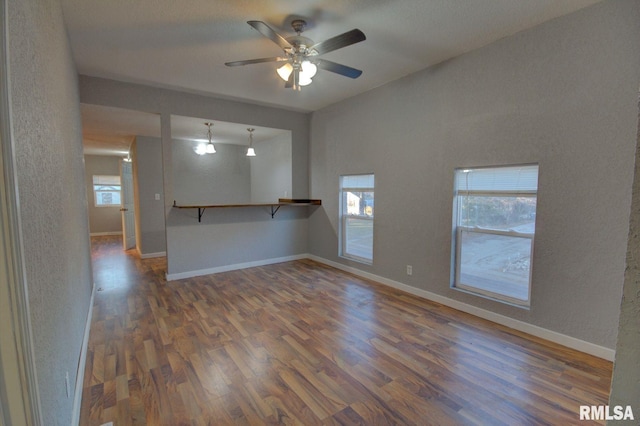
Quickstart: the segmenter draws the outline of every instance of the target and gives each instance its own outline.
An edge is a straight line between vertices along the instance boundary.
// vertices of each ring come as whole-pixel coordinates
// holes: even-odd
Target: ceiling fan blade
[[[261,21],[247,21],[247,23],[259,32],[264,36],[268,38],[277,44],[283,49],[289,49],[294,48],[286,39],[265,23]]]
[[[315,50],[320,55],[363,41],[367,38],[364,33],[358,29],[355,29],[318,43],[312,46],[309,50]]]
[[[263,58],[248,60],[234,61],[230,62],[226,62],[225,65],[230,67],[261,63],[272,62],[286,62],[288,59],[285,57],[270,57],[268,58]]]
[[[315,64],[320,68],[332,72],[354,79],[359,77],[362,73],[362,71],[351,67],[330,61],[323,59],[318,59]]]

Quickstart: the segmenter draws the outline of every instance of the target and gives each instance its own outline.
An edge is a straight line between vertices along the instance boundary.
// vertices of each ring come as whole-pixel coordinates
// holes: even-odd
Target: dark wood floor
[[[575,424],[579,423],[579,405],[607,404],[612,365],[608,362],[544,341],[307,260],[272,265],[170,282],[165,281],[165,259],[140,260],[133,252],[123,252],[118,237],[92,238],[96,292],[87,358],[80,425],[99,425],[112,421],[116,426],[134,424],[165,425],[284,424],[312,425],[321,424],[409,425],[484,424],[488,425]]]

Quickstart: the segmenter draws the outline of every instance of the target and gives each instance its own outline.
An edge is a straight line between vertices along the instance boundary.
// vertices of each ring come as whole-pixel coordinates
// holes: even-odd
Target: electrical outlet
[[[157,193],[155,195],[155,200],[160,200],[160,195],[161,194]]]
[[[70,398],[71,394],[70,379],[68,370],[65,375],[66,394],[67,398]]]
[[[408,276],[411,276],[412,274],[412,265],[407,265],[406,268],[406,272]]]

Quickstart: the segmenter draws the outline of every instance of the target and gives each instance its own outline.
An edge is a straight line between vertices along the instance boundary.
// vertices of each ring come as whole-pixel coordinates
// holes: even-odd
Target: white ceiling
[[[600,0],[262,0],[194,0],[186,1],[164,0],[61,0],[73,54],[79,73],[88,75],[237,99],[301,111],[314,111],[534,26],[543,22],[593,4]],[[304,18],[308,24],[304,35],[318,42],[356,28],[364,32],[367,40],[324,55],[326,59],[363,70],[363,74],[355,80],[320,69],[311,84],[298,92],[286,88],[275,72],[276,64],[266,63],[230,68],[223,64],[230,61],[277,56],[282,53],[280,48],[248,25],[247,20],[262,20],[286,36],[293,35],[289,24],[293,18]]]

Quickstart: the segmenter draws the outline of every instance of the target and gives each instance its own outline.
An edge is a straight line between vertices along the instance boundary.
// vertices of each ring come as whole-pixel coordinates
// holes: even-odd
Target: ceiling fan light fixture
[[[312,82],[311,80],[316,74],[318,69],[316,65],[309,61],[305,61],[300,65],[299,78],[299,85],[304,86],[308,85]],[[277,68],[277,72],[281,79],[285,81],[288,81],[291,74],[294,70],[293,64],[289,63],[285,63],[282,67]]]
[[[291,88],[298,92],[301,86],[305,86],[310,84],[319,67],[327,71],[351,78],[358,78],[363,71],[323,59],[319,63],[316,57],[354,44],[367,39],[362,31],[355,29],[336,36],[319,43],[315,43],[301,34],[305,27],[306,23],[303,19],[294,19],[292,23],[292,27],[298,36],[284,37],[263,21],[247,21],[248,24],[264,36],[274,42],[283,50],[284,56],[226,62],[225,65],[231,67],[269,62],[285,63],[276,69],[279,76],[286,82],[285,88]]]
[[[303,61],[301,65],[301,78],[307,78],[307,76],[310,80],[312,78],[316,75],[318,67],[313,63],[309,61]]]

